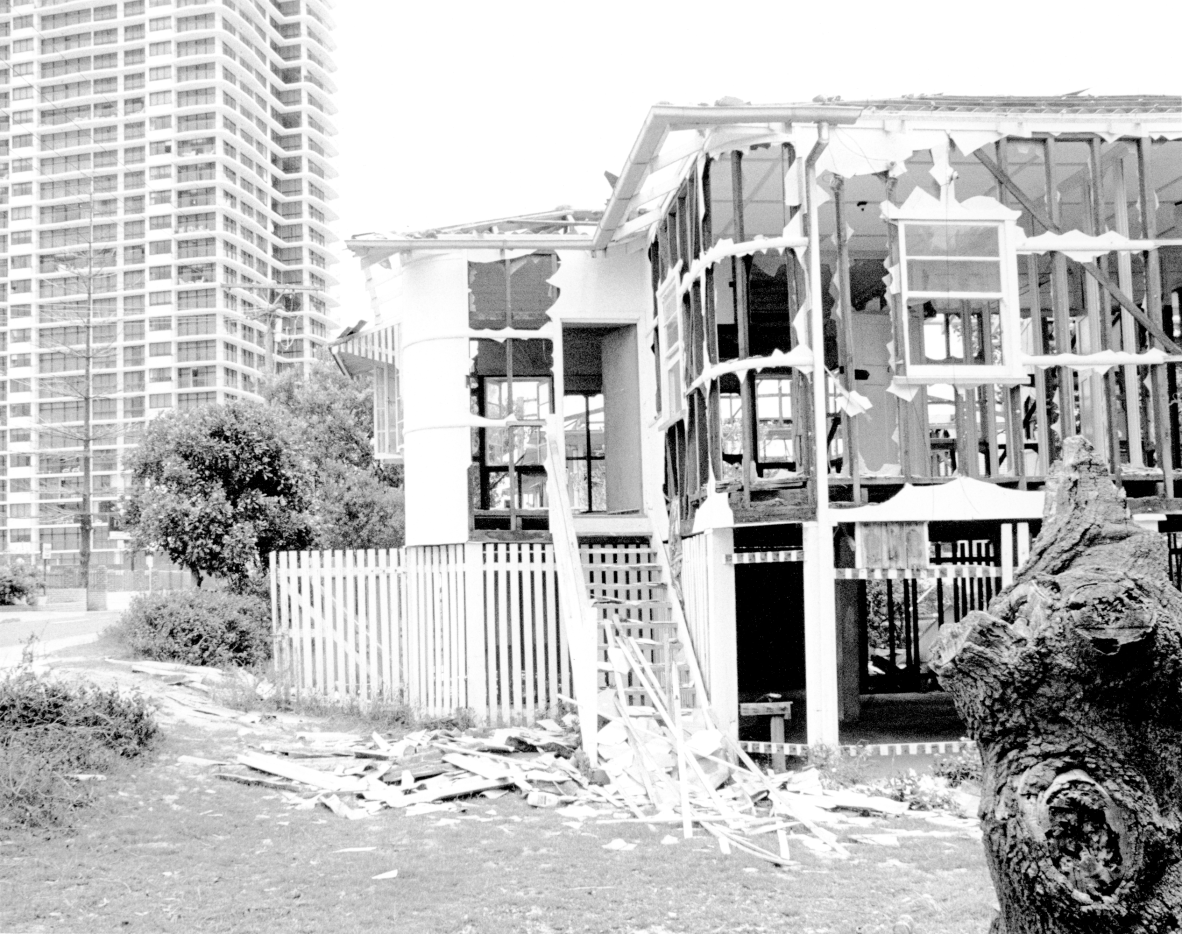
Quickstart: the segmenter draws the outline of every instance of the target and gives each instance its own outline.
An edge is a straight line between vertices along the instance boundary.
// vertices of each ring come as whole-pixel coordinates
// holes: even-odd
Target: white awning
[[[834,508],[831,514],[835,522],[896,522],[1041,520],[1045,499],[1043,491],[1016,491],[971,478],[960,477],[941,484],[917,486],[905,484],[896,495],[884,503],[845,509]]]

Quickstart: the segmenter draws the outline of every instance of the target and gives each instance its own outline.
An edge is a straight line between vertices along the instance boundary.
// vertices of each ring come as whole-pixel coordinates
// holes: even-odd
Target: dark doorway
[[[803,692],[805,684],[803,564],[798,562],[743,564],[735,567],[737,664],[738,692],[742,701],[755,700],[767,693],[789,694]]]

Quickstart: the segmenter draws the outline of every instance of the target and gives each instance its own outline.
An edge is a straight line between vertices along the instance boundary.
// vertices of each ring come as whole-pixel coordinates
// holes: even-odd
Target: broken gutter
[[[651,108],[621,172],[599,225],[592,239],[591,250],[602,250],[608,246],[616,230],[623,222],[630,202],[645,177],[649,165],[659,152],[666,136],[670,131],[732,124],[785,123],[812,123],[828,125],[856,123],[863,111],[863,107],[818,105],[801,105],[676,106],[660,105]]]

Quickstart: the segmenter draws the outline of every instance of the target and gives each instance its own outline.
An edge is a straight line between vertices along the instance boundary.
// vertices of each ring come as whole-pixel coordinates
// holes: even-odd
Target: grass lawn
[[[295,810],[273,790],[214,780],[210,767],[178,763],[180,754],[230,759],[248,743],[280,738],[266,727],[238,736],[237,725],[215,729],[170,722],[156,751],[104,783],[98,805],[83,813],[74,832],[48,839],[10,833],[0,835],[0,931],[11,932],[353,932],[630,932],[656,934],[715,932],[893,932],[900,916],[910,916],[915,934],[985,934],[994,901],[980,843],[917,819],[881,820],[853,832],[901,832],[897,848],[849,842],[853,857],[846,862],[815,854],[798,842],[790,844],[794,865],[782,870],[738,852],[723,856],[703,831],[687,842],[673,826],[654,831],[635,823],[569,825],[555,811],[530,809],[515,793],[498,799],[470,798],[463,812],[410,817],[393,810],[352,822],[322,809]],[[615,837],[637,844],[631,851],[602,848]],[[376,880],[371,877],[396,869],[397,878]],[[661,844],[667,833],[678,837],[676,844]]]

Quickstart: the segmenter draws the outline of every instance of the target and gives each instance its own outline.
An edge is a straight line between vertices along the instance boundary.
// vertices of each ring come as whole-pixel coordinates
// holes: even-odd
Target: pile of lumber
[[[478,794],[495,797],[517,788],[535,806],[550,807],[579,800],[589,783],[571,760],[577,748],[577,734],[553,720],[541,720],[536,727],[493,730],[485,737],[454,730],[417,731],[395,741],[375,733],[368,739],[345,733],[297,733],[298,743],[267,744],[237,756],[236,763],[246,770],[219,772],[218,779],[274,788],[307,797],[292,803],[321,804],[346,817],[364,817],[386,808],[405,809],[410,815],[438,810],[437,803]]]
[[[590,768],[579,748],[578,722],[574,716],[539,721],[533,726],[491,730],[484,735],[456,730],[417,731],[395,741],[376,734],[299,733],[297,743],[267,744],[236,757],[240,770],[219,772],[219,778],[278,789],[297,807],[323,806],[348,819],[363,818],[388,808],[415,815],[455,809],[457,799],[518,793],[534,807],[553,808],[579,822],[591,817],[603,822],[679,826],[686,839],[699,832],[716,839],[722,852],[741,851],[780,866],[789,863],[789,842],[796,838],[812,849],[843,857],[849,854],[830,826],[843,822],[839,809],[892,816],[908,809],[904,803],[850,791],[828,792],[821,787],[815,771],[775,774],[761,770],[732,739],[712,726],[705,711],[672,704],[655,675],[644,642],[613,632],[608,638],[614,685],[599,696],[599,768]],[[649,705],[629,703],[629,684],[642,686]]]

